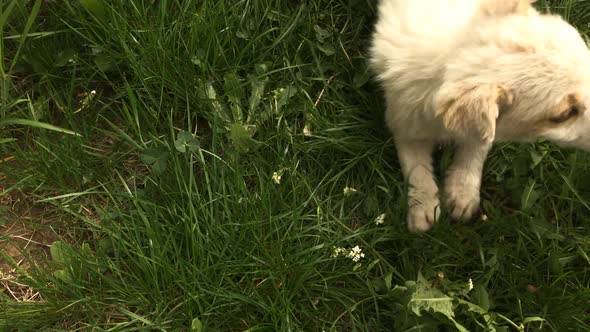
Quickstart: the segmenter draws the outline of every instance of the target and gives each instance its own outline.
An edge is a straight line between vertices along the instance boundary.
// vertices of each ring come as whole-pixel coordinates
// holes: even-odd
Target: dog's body
[[[384,87],[387,107],[385,119],[393,133],[403,173],[410,186],[409,197],[408,228],[413,231],[426,231],[435,223],[438,216],[439,198],[438,187],[432,173],[432,150],[439,142],[454,142],[458,148],[445,180],[445,200],[454,219],[468,219],[477,211],[483,163],[494,141],[530,141],[542,137],[563,145],[580,147],[590,151],[590,112],[583,112],[590,101],[590,52],[577,31],[559,17],[541,14],[531,7],[530,0],[381,0],[371,51],[371,66]]]

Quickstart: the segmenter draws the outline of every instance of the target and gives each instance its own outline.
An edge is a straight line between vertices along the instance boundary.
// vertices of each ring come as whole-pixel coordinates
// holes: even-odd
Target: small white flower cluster
[[[338,256],[343,255],[350,259],[354,262],[359,262],[362,258],[366,257],[364,253],[362,253],[362,250],[358,245],[354,247],[349,249],[348,249],[341,247],[333,247],[332,253],[331,256],[333,258],[340,257]]]
[[[272,181],[276,184],[280,184],[282,175],[281,174],[277,172],[273,172],[272,179]]]
[[[331,257],[334,258],[338,257],[346,251],[346,249],[342,247],[333,247],[333,248],[332,252]]]
[[[344,195],[347,196],[348,196],[358,191],[354,188],[350,187],[345,187],[343,190]]]
[[[380,215],[374,220],[374,222],[376,225],[380,225],[384,223],[385,221],[386,214],[384,213]]]
[[[303,129],[303,132],[304,136],[309,137],[313,135],[311,130],[309,126],[307,125],[305,125]]]
[[[362,253],[362,250],[358,245],[353,248],[350,251],[347,256],[347,257],[351,258],[354,262],[358,262],[360,259],[365,257],[365,255],[366,254]]]
[[[473,287],[473,282],[471,278],[468,280],[468,290],[470,291],[472,290],[474,286]]]

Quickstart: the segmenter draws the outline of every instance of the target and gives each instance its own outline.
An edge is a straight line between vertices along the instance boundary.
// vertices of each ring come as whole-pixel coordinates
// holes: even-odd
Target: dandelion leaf
[[[254,126],[247,126],[237,123],[230,126],[230,134],[231,140],[233,145],[239,152],[244,153],[248,152],[256,148],[259,142],[252,138],[255,128]]]
[[[412,281],[407,281],[404,287],[396,286],[391,292],[403,301],[400,302],[405,305],[408,311],[413,314],[421,320],[429,316],[443,316],[454,325],[457,330],[463,332],[469,331],[454,319],[453,298],[448,296],[438,289],[431,286],[429,282],[420,273],[416,282]]]
[[[471,296],[474,303],[475,303],[484,310],[487,311],[489,310],[491,306],[489,298],[489,296],[486,290],[482,285],[479,284],[475,285],[475,286]]]
[[[423,312],[440,313],[450,318],[454,317],[452,298],[446,295],[438,289],[431,287],[425,279],[414,284],[410,289],[412,293],[410,300],[408,304],[411,311],[418,316],[421,316]]]

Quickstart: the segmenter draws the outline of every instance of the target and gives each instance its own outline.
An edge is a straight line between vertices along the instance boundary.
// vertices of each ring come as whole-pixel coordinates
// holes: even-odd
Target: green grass
[[[590,330],[590,194],[590,155],[545,144],[496,146],[486,165],[482,201],[487,220],[453,225],[445,218],[427,235],[410,235],[405,228],[405,188],[390,137],[383,125],[382,93],[366,71],[366,49],[376,6],[371,0],[291,0],[9,1],[0,3],[1,55],[0,194],[20,196],[11,210],[38,209],[34,219],[21,221],[28,228],[57,237],[48,256],[28,257],[34,267],[26,271],[13,261],[20,283],[40,292],[43,301],[16,302],[7,291],[0,294],[0,331],[33,330],[350,331],[452,331],[455,321],[470,331],[575,331]],[[590,22],[590,5],[581,1],[541,1],[540,6],[561,13],[585,33]],[[365,255],[358,264],[347,257],[332,257],[333,247],[351,248],[359,245]],[[0,226],[9,223],[9,208],[1,208]],[[450,158],[447,151],[439,153],[441,173]],[[385,224],[375,225],[374,219],[385,213]],[[472,279],[476,288],[468,293],[467,280]],[[280,184],[273,182],[273,172],[281,174]],[[344,187],[358,190],[345,196]]]

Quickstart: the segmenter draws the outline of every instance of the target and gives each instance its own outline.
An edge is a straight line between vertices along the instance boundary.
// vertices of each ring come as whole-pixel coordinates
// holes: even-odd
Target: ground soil
[[[47,224],[51,222],[47,217],[47,211],[43,208],[37,206],[20,195],[16,194],[7,194],[0,197],[0,292],[3,292],[15,301],[42,301],[41,297],[33,288],[28,285],[22,276],[22,271],[29,271],[33,265],[39,266],[45,262],[49,254],[49,248],[51,243],[56,240],[57,236]],[[0,184],[0,194],[5,190]]]

